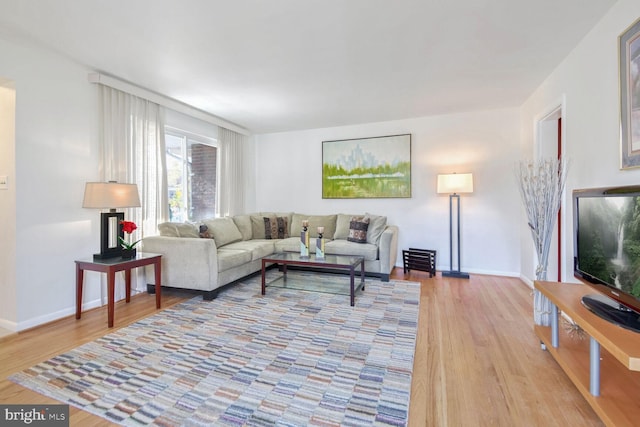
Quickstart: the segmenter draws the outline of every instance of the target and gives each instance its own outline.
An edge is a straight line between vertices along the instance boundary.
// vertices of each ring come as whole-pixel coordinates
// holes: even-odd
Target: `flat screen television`
[[[582,300],[583,305],[602,318],[628,329],[640,332],[640,186],[627,186],[623,187],[573,190],[574,236],[574,275],[603,294],[586,295]]]

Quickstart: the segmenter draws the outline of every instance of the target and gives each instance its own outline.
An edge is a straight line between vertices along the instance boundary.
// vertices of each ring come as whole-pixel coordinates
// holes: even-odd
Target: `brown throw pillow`
[[[367,243],[367,232],[369,225],[369,218],[361,217],[352,217],[350,222],[349,233],[347,240],[352,242],[359,243]]]
[[[288,222],[287,218],[283,217],[263,217],[264,222],[265,226],[265,239],[283,239],[289,237],[288,230]]]

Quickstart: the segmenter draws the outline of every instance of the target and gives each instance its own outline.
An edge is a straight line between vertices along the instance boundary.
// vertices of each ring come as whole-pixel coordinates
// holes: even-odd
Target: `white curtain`
[[[125,210],[125,219],[136,223],[138,228],[131,237],[137,240],[149,235],[157,234],[157,226],[168,219],[168,195],[166,179],[166,161],[164,131],[164,109],[158,104],[106,86],[100,85],[101,137],[100,142],[101,150],[100,175],[102,180],[107,181],[111,180],[137,184],[140,196],[141,208],[133,208]],[[132,275],[132,288],[141,291],[147,289],[143,280],[136,280]],[[124,286],[115,288],[117,300],[124,296]]]
[[[218,138],[221,154],[221,170],[219,184],[219,199],[218,203],[220,216],[227,216],[243,214],[245,207],[244,202],[245,198],[244,187],[244,146],[246,142],[246,136],[224,128],[219,127]]]

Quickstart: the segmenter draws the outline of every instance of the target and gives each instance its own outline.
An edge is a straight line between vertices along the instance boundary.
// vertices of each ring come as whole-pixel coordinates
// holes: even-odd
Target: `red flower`
[[[129,234],[131,234],[135,229],[136,231],[137,227],[135,223],[130,221],[123,221],[119,222],[121,223],[123,231]]]
[[[130,221],[120,221],[120,223],[124,232],[130,234],[137,229],[137,227],[135,223]],[[134,248],[135,246],[140,240],[137,241],[132,243],[129,243],[119,236],[118,238],[121,244],[121,245],[124,249],[128,249],[130,250]]]

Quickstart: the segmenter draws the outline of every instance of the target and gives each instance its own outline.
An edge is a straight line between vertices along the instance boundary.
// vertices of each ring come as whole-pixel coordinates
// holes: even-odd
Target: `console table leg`
[[[131,269],[126,269],[125,272],[125,291],[126,295],[125,299],[126,303],[130,303],[131,289]]]
[[[590,336],[590,393],[594,396],[600,396],[600,345],[597,340]]]
[[[114,311],[115,301],[114,303],[115,295],[115,270],[109,270],[107,273],[107,283],[108,305],[108,327],[110,328],[114,326]]]
[[[351,267],[350,272],[350,306],[354,307],[355,303],[355,294],[354,296],[355,291],[354,287],[355,275],[354,267]]]
[[[265,285],[265,262],[263,258],[262,262],[261,275],[261,294],[264,295],[265,295],[266,286]]]
[[[84,273],[83,269],[76,265],[76,319],[80,319],[81,317],[83,293],[83,279]]]
[[[156,303],[156,308],[159,309],[161,308],[161,279],[162,275],[161,270],[161,262],[159,257],[157,261],[157,262],[154,263],[155,283]]]
[[[553,348],[557,348],[559,344],[559,336],[558,313],[558,309],[556,305],[552,303],[551,322],[551,330],[552,334],[551,341]]]

